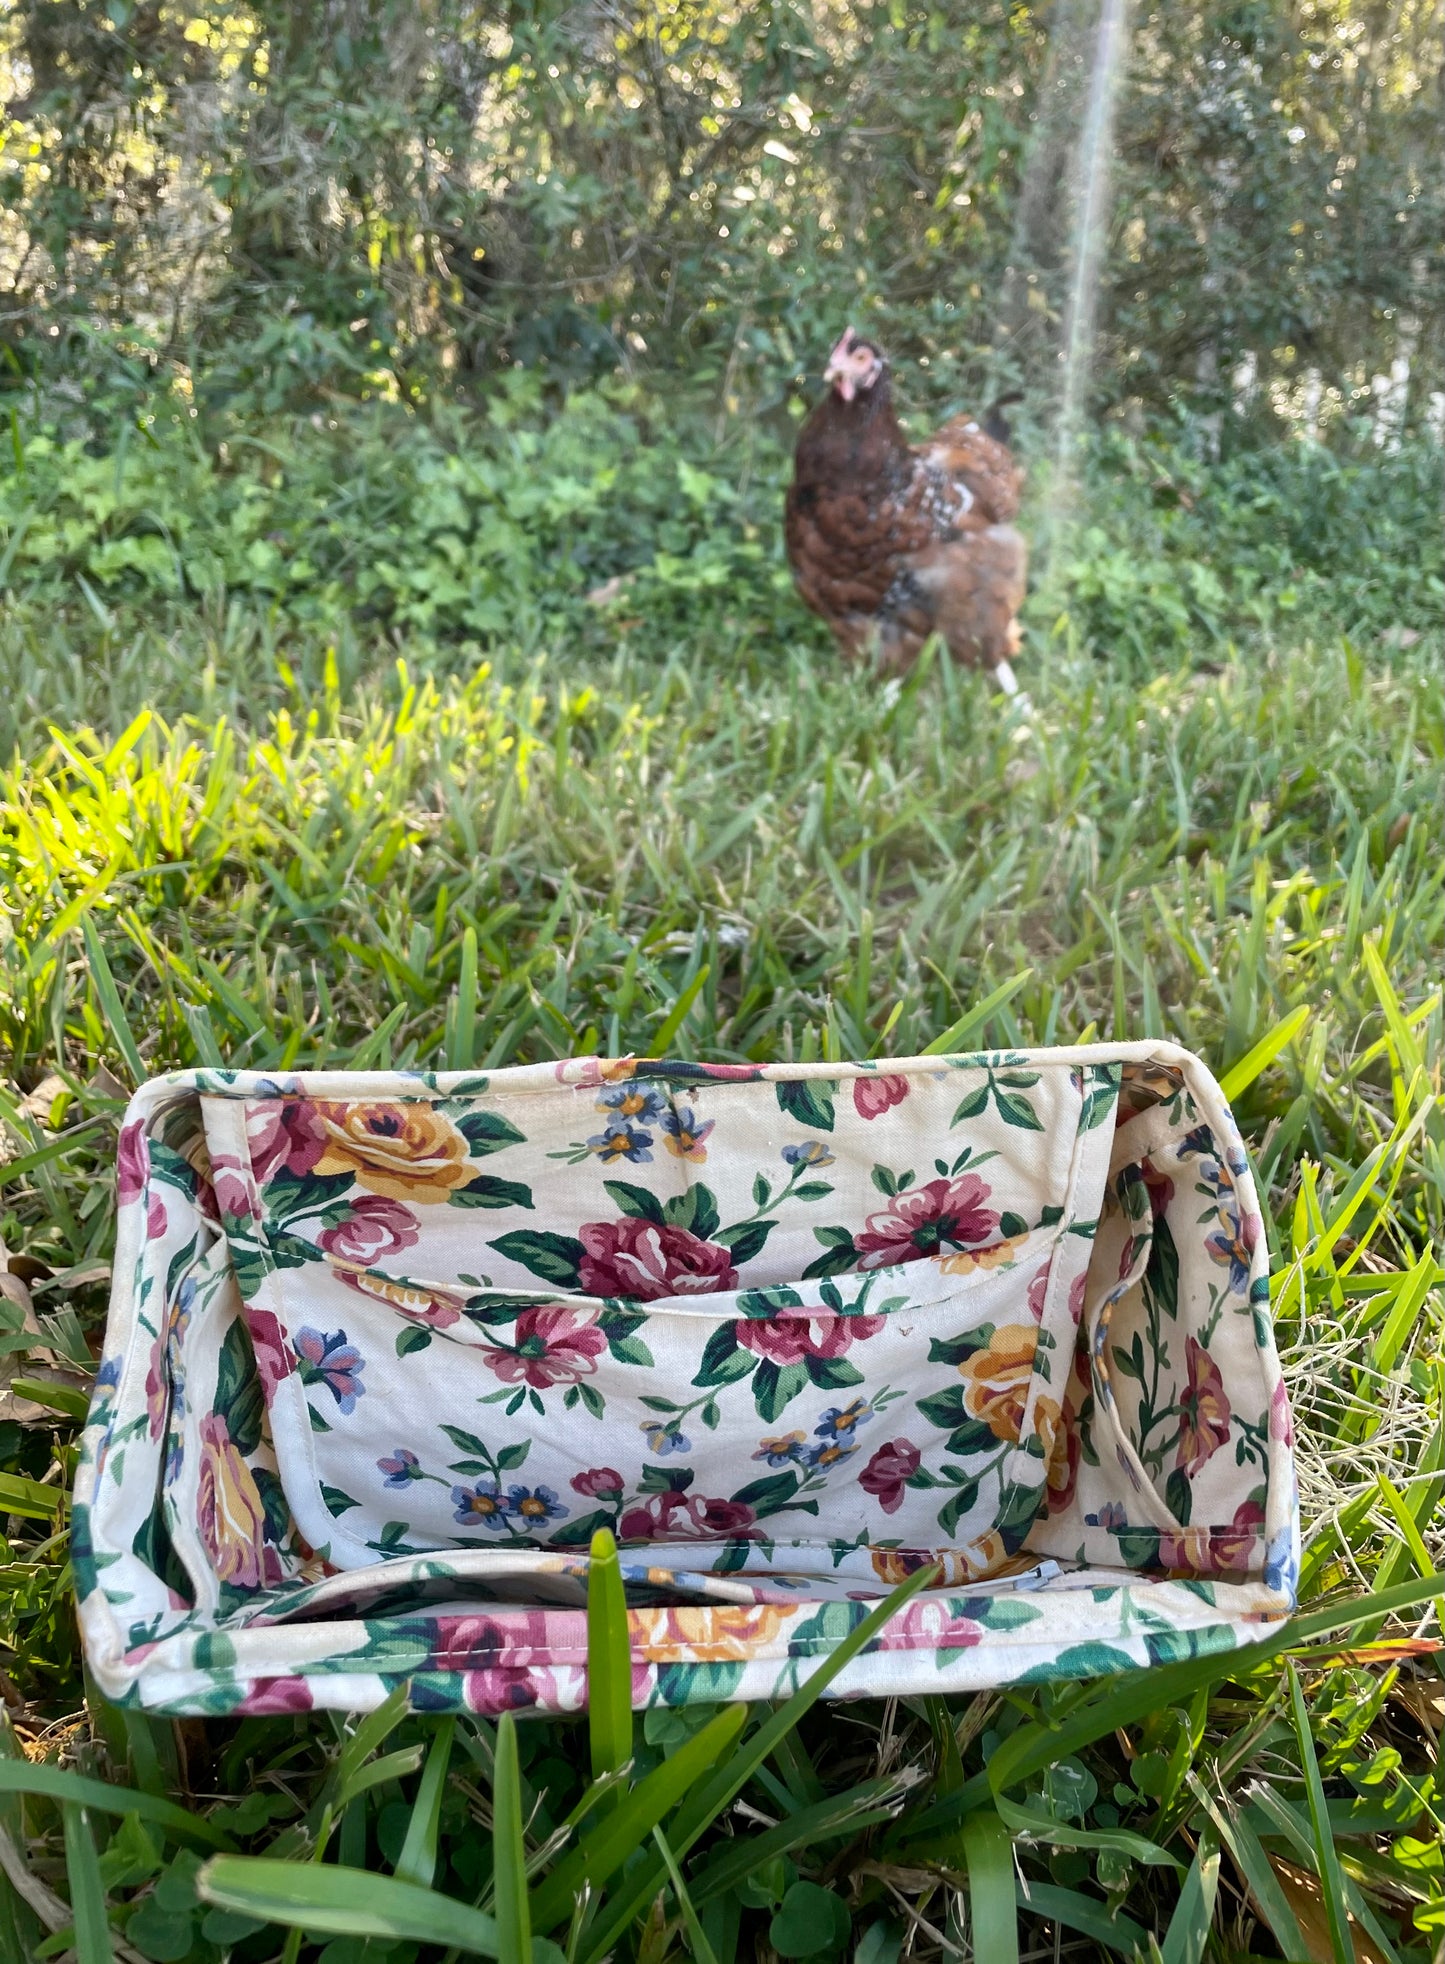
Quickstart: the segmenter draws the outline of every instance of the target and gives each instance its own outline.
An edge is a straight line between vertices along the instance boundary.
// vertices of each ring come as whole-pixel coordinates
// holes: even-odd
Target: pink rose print
[[[909,1090],[909,1080],[901,1075],[860,1076],[853,1081],[853,1100],[856,1112],[865,1120],[874,1120],[904,1100]]]
[[[326,1149],[327,1137],[321,1117],[312,1103],[290,1099],[273,1102],[252,1113],[248,1121],[248,1136],[255,1178],[262,1186],[282,1173],[303,1175],[312,1171]]]
[[[119,1204],[123,1206],[139,1197],[149,1172],[149,1153],[143,1120],[136,1119],[124,1126],[119,1137],[117,1153],[117,1192]]]
[[[310,1711],[313,1705],[311,1688],[307,1680],[297,1677],[275,1677],[252,1679],[249,1689],[236,1710],[241,1713],[253,1716]]]
[[[504,1711],[514,1711],[536,1705],[539,1695],[545,1697],[549,1706],[556,1702],[555,1693],[548,1691],[554,1674],[543,1668],[498,1666],[482,1671],[465,1672],[463,1683],[463,1697],[466,1708],[481,1715],[494,1716]]]
[[[704,1498],[677,1489],[651,1496],[646,1503],[629,1508],[622,1516],[617,1530],[620,1541],[644,1542],[661,1539],[704,1539],[734,1537],[751,1533],[755,1519],[754,1510],[746,1504],[722,1498]]]
[[[579,1232],[584,1251],[579,1277],[583,1292],[596,1296],[654,1300],[671,1295],[715,1293],[733,1288],[738,1280],[728,1248],[703,1240],[684,1228],[626,1217],[620,1221],[583,1224]]]
[[[855,1341],[864,1342],[884,1327],[885,1317],[819,1314],[814,1316],[785,1316],[739,1319],[734,1326],[737,1342],[754,1353],[779,1365],[794,1364],[809,1356],[832,1359],[843,1355]]]
[[[250,1183],[246,1172],[235,1158],[219,1154],[212,1160],[212,1187],[216,1208],[219,1216],[238,1221],[249,1221],[255,1216]]]
[[[1218,1367],[1191,1334],[1186,1339],[1186,1385],[1180,1396],[1180,1428],[1177,1463],[1193,1479],[1208,1460],[1229,1439],[1231,1410]]]
[[[1035,1277],[1030,1285],[1027,1297],[1027,1306],[1033,1321],[1041,1323],[1052,1266],[1050,1261]],[[1077,1328],[1082,1314],[1087,1282],[1087,1272],[1080,1272],[1069,1287],[1068,1312],[1071,1324]]]
[[[367,1265],[391,1256],[415,1244],[419,1238],[419,1228],[410,1210],[396,1200],[381,1195],[365,1194],[352,1201],[348,1218],[316,1235],[317,1244],[325,1252],[341,1260]]]
[[[919,1450],[905,1439],[897,1439],[886,1444],[877,1450],[859,1476],[859,1483],[865,1491],[877,1498],[884,1512],[890,1514],[897,1511],[902,1502],[907,1481],[918,1469],[921,1456]]]
[[[251,1335],[251,1348],[255,1353],[255,1367],[268,1405],[283,1376],[289,1378],[297,1366],[279,1319],[268,1310],[246,1310],[245,1326]]]
[[[1286,1448],[1292,1448],[1294,1441],[1294,1433],[1291,1410],[1285,1385],[1282,1379],[1276,1385],[1271,1397],[1269,1411],[1269,1434],[1271,1438],[1283,1443]]]
[[[615,1501],[620,1500],[624,1489],[623,1476],[610,1466],[589,1469],[573,1476],[570,1483],[574,1491],[586,1497]]]
[[[1240,1504],[1230,1525],[1212,1530],[1187,1526],[1178,1534],[1161,1536],[1159,1555],[1162,1563],[1169,1571],[1211,1575],[1248,1573],[1258,1560],[1265,1519],[1263,1505],[1251,1498]]]
[[[953,1612],[945,1600],[914,1600],[889,1621],[878,1637],[866,1647],[866,1651],[903,1649],[950,1650],[973,1647],[981,1641],[983,1629],[979,1623]]]
[[[485,1361],[504,1383],[524,1383],[539,1391],[560,1383],[571,1383],[596,1372],[598,1357],[605,1352],[608,1343],[591,1310],[559,1304],[522,1311],[515,1321],[513,1344],[483,1350]]]
[[[1140,1171],[1150,1203],[1153,1219],[1157,1221],[1166,1213],[1173,1199],[1174,1189],[1173,1182],[1155,1166],[1153,1161],[1147,1157],[1143,1160]]]
[[[939,1178],[898,1193],[887,1208],[867,1218],[866,1230],[855,1239],[860,1268],[867,1270],[935,1256],[947,1248],[958,1249],[986,1244],[1001,1225],[999,1214],[985,1205],[991,1189],[975,1174],[965,1173],[953,1179]]]

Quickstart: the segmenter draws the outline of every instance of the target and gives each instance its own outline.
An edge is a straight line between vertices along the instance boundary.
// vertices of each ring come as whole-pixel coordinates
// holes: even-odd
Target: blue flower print
[[[1122,1504],[1111,1501],[1102,1505],[1096,1514],[1089,1514],[1085,1517],[1087,1525],[1100,1527],[1106,1530],[1121,1530],[1126,1528],[1128,1524],[1127,1513]]]
[[[558,1495],[544,1484],[531,1489],[515,1484],[508,1491],[506,1503],[509,1514],[523,1527],[538,1527],[547,1521],[564,1518],[570,1510],[560,1502]]]
[[[644,1125],[657,1122],[667,1110],[667,1102],[663,1094],[654,1087],[631,1080],[605,1089],[596,1101],[597,1109],[610,1111],[615,1115],[609,1125]]]
[[[831,1437],[808,1451],[805,1462],[810,1471],[827,1471],[859,1450],[859,1441],[846,1437]]]
[[[815,1428],[815,1437],[825,1441],[845,1440],[874,1415],[871,1403],[865,1399],[857,1399],[844,1408],[827,1408]]]
[[[1268,1545],[1263,1570],[1263,1577],[1266,1587],[1293,1595],[1297,1580],[1294,1556],[1294,1536],[1292,1527],[1287,1525],[1279,1530]]]
[[[646,1420],[640,1425],[645,1434],[648,1450],[659,1458],[672,1454],[691,1452],[691,1442],[683,1433],[671,1428],[664,1420]]]
[[[497,1480],[489,1478],[480,1478],[472,1489],[460,1485],[452,1487],[452,1499],[456,1510],[454,1519],[461,1525],[486,1527],[493,1530],[504,1530],[509,1524],[509,1502],[502,1496]]]
[[[820,1168],[834,1163],[835,1155],[820,1141],[808,1141],[800,1144],[789,1145],[781,1149],[781,1156],[785,1163],[794,1167],[813,1167]]]
[[[305,1383],[324,1382],[336,1400],[341,1414],[347,1417],[354,1411],[357,1399],[364,1394],[365,1388],[360,1380],[365,1363],[359,1351],[349,1343],[343,1328],[328,1334],[307,1326],[297,1332],[295,1346],[300,1362],[300,1375]]]
[[[423,1477],[417,1455],[405,1448],[398,1448],[393,1454],[377,1460],[377,1467],[385,1476],[385,1485],[391,1488],[402,1488]]]
[[[627,1122],[613,1120],[603,1133],[590,1137],[586,1142],[589,1149],[608,1165],[624,1160],[632,1164],[649,1164],[652,1160],[653,1134]]]
[[[752,1454],[753,1460],[765,1460],[768,1465],[776,1468],[807,1459],[807,1435],[800,1430],[789,1434],[760,1441],[759,1450]]]
[[[682,1106],[664,1112],[660,1121],[667,1149],[675,1157],[700,1163],[706,1160],[706,1140],[714,1129],[716,1121],[700,1122],[690,1107]]]

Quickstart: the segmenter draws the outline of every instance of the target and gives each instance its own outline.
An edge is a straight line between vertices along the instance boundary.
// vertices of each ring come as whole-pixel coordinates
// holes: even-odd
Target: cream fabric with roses
[[[841,1693],[951,1687],[1111,1669],[1255,1635],[1292,1603],[1294,1531],[1290,1425],[1270,1332],[1261,1222],[1238,1136],[1213,1080],[1186,1052],[1155,1044],[845,1065],[729,1066],[586,1059],[484,1075],[183,1073],[141,1091],[121,1137],[121,1236],[108,1345],[77,1487],[75,1553],[87,1652],[102,1687],[169,1711],[369,1706],[399,1674],[430,1710],[580,1703],[587,1543],[605,1523],[624,1548],[642,1701],[773,1695],[850,1629],[868,1600],[927,1560],[943,1579],[839,1679]]]

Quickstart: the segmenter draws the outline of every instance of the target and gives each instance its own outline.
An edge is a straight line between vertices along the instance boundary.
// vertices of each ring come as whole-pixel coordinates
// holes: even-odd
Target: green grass
[[[1085,1956],[1298,1957],[1308,1872],[1324,1876],[1337,1957],[1353,1913],[1388,1957],[1423,1964],[1445,1930],[1437,1756],[1441,1684],[1427,1594],[1445,1543],[1440,1242],[1445,1213],[1439,976],[1445,921],[1438,801],[1445,747],[1437,651],[1298,634],[1155,674],[1035,633],[1027,732],[980,681],[929,659],[903,688],[847,675],[807,636],[726,648],[594,617],[545,660],[521,645],[446,680],[382,669],[374,640],[357,679],[282,647],[256,611],[235,617],[225,689],[204,675],[205,622],[173,626],[177,664],[164,688],[143,656],[107,677],[62,658],[13,615],[34,660],[15,762],[0,777],[0,1043],[4,1049],[0,1344],[21,1379],[0,1416],[0,1504],[12,1509],[0,1617],[9,1723],[0,1741],[0,1957],[367,1964],[482,1954],[531,1922],[538,1958],[768,1958],[849,1928],[860,1960],[1007,1955],[1015,1894],[1022,1954]],[[1281,1339],[1298,1411],[1306,1520],[1305,1609],[1291,1657],[1213,1660],[1114,1685],[726,1717],[657,1711],[636,1720],[625,1774],[615,1698],[592,1721],[518,1724],[378,1714],[354,1729],[306,1718],[165,1726],[85,1703],[65,1577],[64,1498],[92,1336],[103,1317],[116,1114],[135,1077],[173,1066],[494,1065],[591,1049],[763,1058],[911,1053],[962,1024],[956,1043],[1170,1035],[1228,1072],[1271,1215]],[[599,1888],[575,1918],[568,1878],[594,1864]],[[696,1767],[684,1787],[659,1784],[691,1741]],[[45,734],[46,687],[73,714]],[[143,712],[150,694],[202,717]]]

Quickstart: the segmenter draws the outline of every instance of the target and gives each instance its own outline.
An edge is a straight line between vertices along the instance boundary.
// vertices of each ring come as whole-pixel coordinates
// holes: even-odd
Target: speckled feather
[[[874,386],[847,403],[831,390],[801,431],[785,511],[785,546],[801,598],[831,626],[845,656],[873,654],[885,670],[908,668],[931,632],[940,632],[958,659],[991,668],[1010,658],[1019,643],[1015,616],[1024,594],[1027,554],[1023,537],[1007,522],[1017,514],[1022,473],[1008,448],[968,417],[954,417],[923,445],[909,446],[898,423],[886,369]]]

